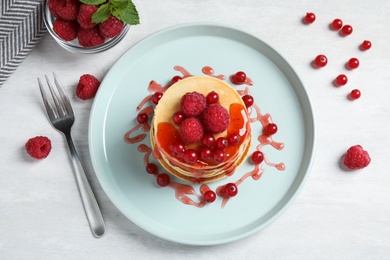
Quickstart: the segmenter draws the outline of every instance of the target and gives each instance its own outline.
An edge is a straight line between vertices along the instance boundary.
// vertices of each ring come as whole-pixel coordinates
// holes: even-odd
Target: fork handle
[[[102,237],[105,233],[105,223],[93,192],[87,178],[84,170],[77,153],[71,137],[70,133],[65,135],[69,149],[72,162],[74,169],[76,180],[83,205],[90,227],[93,234],[96,238]]]

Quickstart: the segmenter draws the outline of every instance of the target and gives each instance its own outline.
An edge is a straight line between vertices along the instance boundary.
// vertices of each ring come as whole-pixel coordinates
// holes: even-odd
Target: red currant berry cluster
[[[342,20],[337,18],[331,22],[329,26],[331,30],[338,31],[341,36],[347,36],[353,33],[353,27],[348,24],[344,24]],[[324,53],[316,56],[312,62],[313,68],[320,68],[324,67],[328,64],[328,60]],[[345,68],[348,70],[354,70],[358,68],[360,64],[359,59],[355,57],[351,57],[345,64]],[[348,81],[348,77],[344,74],[339,74],[333,82],[337,87],[346,85]],[[316,17],[313,13],[307,13],[303,20],[305,24],[310,24],[315,21]],[[371,48],[371,43],[369,40],[365,40],[359,45],[360,51],[365,51]],[[359,98],[361,94],[359,90],[355,89],[354,88],[348,96],[350,100],[355,100]]]

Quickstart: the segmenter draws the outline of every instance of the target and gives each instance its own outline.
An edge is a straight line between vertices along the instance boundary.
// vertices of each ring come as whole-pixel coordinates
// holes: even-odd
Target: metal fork
[[[43,101],[49,120],[53,127],[63,133],[67,141],[78,187],[86,215],[92,232],[95,237],[102,237],[105,232],[105,224],[95,197],[88,181],[72,140],[71,135],[71,128],[75,119],[75,115],[68,97],[64,91],[60,82],[55,73],[53,73],[54,77],[54,80],[57,91],[54,90],[48,77],[45,74],[46,81],[51,94],[51,98],[52,102],[51,103],[39,77],[38,82]]]

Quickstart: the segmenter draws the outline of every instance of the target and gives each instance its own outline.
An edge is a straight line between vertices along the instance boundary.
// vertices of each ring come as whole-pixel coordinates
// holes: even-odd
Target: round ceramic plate
[[[271,47],[252,35],[224,25],[196,23],[172,27],[153,34],[131,48],[112,67],[102,82],[92,108],[89,126],[89,144],[92,163],[98,179],[103,189],[118,209],[133,222],[145,230],[164,239],[181,243],[195,245],[211,245],[229,242],[248,236],[262,229],[271,223],[287,209],[302,188],[309,171],[315,147],[315,130],[313,112],[308,96],[299,78],[290,65]],[[286,169],[282,171],[267,164],[263,166],[264,172],[259,181],[249,178],[239,185],[238,195],[230,200],[222,209],[222,198],[201,208],[184,204],[175,197],[175,191],[168,187],[157,187],[155,177],[146,173],[142,154],[137,150],[138,144],[129,144],[124,141],[124,134],[136,125],[137,105],[149,94],[147,88],[152,80],[163,85],[167,84],[174,75],[182,75],[173,68],[180,65],[193,75],[203,75],[202,68],[206,66],[212,67],[216,75],[225,75],[228,81],[229,76],[240,70],[245,71],[254,83],[249,89],[263,114],[269,113],[278,127],[278,132],[272,137],[275,141],[284,143],[284,149],[278,150],[269,145],[263,149],[269,161],[276,164],[284,163]],[[208,185],[213,189],[228,182],[235,182],[255,166],[247,159],[243,164],[232,176]],[[261,123],[252,123],[253,133],[262,133]],[[253,151],[258,143],[254,134]],[[143,142],[150,147],[149,139],[147,138]],[[200,186],[192,185],[197,192]]]

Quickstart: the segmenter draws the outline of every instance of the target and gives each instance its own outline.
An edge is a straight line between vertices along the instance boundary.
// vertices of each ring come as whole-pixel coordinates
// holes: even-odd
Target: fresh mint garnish
[[[139,19],[139,15],[137,10],[132,0],[79,0],[85,4],[96,5],[100,5],[98,9],[92,17],[92,22],[99,23],[103,22],[108,19],[110,15],[114,15],[117,19],[122,21],[127,24],[132,25],[136,25],[140,23]]]

